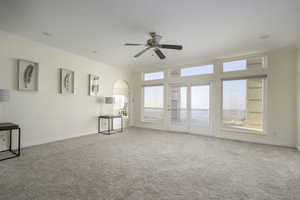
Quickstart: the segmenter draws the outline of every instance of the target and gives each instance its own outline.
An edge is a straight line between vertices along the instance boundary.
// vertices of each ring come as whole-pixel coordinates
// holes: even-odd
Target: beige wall
[[[297,116],[296,105],[296,48],[290,47],[266,53],[268,60],[269,67],[266,71],[267,77],[267,98],[266,135],[261,135],[229,131],[224,131],[219,124],[221,99],[221,84],[217,75],[213,75],[201,78],[202,79],[212,79],[213,95],[213,117],[214,115],[213,126],[211,136],[261,143],[268,144],[273,144],[285,146],[296,147],[297,145],[297,125],[296,116]],[[134,125],[140,127],[144,127],[158,129],[166,129],[166,123],[146,123],[141,121],[141,81],[141,73],[135,73],[133,80],[134,82],[134,103],[135,110],[134,117]],[[199,78],[189,78],[188,81],[196,81],[201,79]],[[243,76],[244,72],[238,72],[237,75]],[[215,65],[217,65],[219,61],[213,61]],[[216,74],[218,74],[220,70],[216,69]],[[167,81],[162,81],[163,85],[167,83]]]
[[[0,103],[0,111],[1,121],[12,122],[18,123],[22,128],[22,146],[28,146],[87,134],[96,133],[97,129],[97,121],[96,117],[101,113],[106,113],[111,111],[112,107],[105,105],[99,103],[98,98],[88,96],[88,73],[99,74],[101,79],[101,96],[112,96],[114,82],[121,79],[128,80],[129,73],[104,64],[97,62],[69,53],[18,37],[10,35],[0,31],[0,88],[7,88],[11,90],[11,98],[9,102]],[[39,73],[40,71],[39,84],[40,87],[38,92],[25,92],[17,91],[17,66],[16,59],[25,59],[39,63]],[[59,83],[59,67],[75,70],[75,81],[76,95],[62,95],[58,93]]]
[[[300,152],[300,47],[298,47],[297,52],[297,113],[298,113],[297,118],[298,132],[297,130],[298,134],[298,149]]]

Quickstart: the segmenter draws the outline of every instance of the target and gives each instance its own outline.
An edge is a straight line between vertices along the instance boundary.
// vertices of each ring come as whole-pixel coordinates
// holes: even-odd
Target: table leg
[[[21,128],[19,128],[19,132],[18,137],[19,135],[18,140],[18,152],[17,156],[20,156],[21,152],[20,150],[21,148]]]
[[[100,117],[98,117],[98,133],[102,132],[101,131],[101,122],[100,124],[101,120],[100,122]]]
[[[123,117],[121,117],[121,132],[123,132]]]
[[[108,118],[108,132],[110,135],[110,118]]]
[[[9,149],[11,152],[12,148],[12,130],[10,130],[9,139]]]

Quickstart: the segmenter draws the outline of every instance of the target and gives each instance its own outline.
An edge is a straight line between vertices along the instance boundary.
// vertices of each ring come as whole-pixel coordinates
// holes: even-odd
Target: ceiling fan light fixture
[[[147,51],[152,48],[153,50],[160,59],[165,59],[166,57],[162,52],[160,49],[160,48],[165,49],[177,50],[181,50],[183,49],[182,45],[161,44],[159,44],[159,43],[162,38],[162,36],[158,35],[154,32],[150,32],[149,34],[151,38],[146,41],[146,44],[134,43],[126,43],[123,45],[128,46],[146,46],[146,48],[140,52],[133,56],[136,58],[140,56]]]

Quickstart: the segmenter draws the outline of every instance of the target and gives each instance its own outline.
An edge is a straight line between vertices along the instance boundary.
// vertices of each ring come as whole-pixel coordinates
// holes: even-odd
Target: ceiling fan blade
[[[158,46],[161,48],[169,49],[182,50],[183,48],[183,46],[181,45],[172,45],[166,44],[162,44]]]
[[[145,44],[131,43],[126,43],[123,45],[128,46],[145,46]]]
[[[160,59],[165,59],[166,58],[164,54],[157,48],[155,48],[154,51]]]
[[[147,47],[147,48],[143,50],[135,55],[134,56],[136,59],[138,57],[150,49],[152,47]]]

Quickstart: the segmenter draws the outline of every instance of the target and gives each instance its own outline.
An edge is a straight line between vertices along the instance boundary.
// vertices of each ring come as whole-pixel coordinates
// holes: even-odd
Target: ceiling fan
[[[158,35],[154,32],[149,32],[151,39],[148,39],[146,43],[147,44],[131,43],[125,43],[125,46],[145,46],[146,48],[140,52],[133,56],[136,58],[140,56],[147,51],[151,49],[153,49],[153,50],[160,59],[165,59],[166,57],[162,52],[160,49],[166,49],[181,50],[183,49],[182,45],[177,45],[163,44],[159,44],[159,42],[162,38],[162,36]]]

